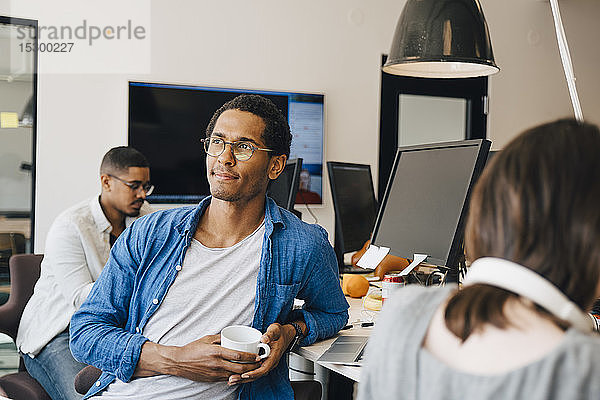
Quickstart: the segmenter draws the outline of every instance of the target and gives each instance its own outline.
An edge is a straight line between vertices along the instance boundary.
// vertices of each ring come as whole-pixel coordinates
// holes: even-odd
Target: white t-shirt
[[[182,346],[207,335],[219,334],[223,328],[232,325],[251,325],[254,313],[254,306],[261,251],[265,227],[264,222],[250,235],[233,246],[226,248],[208,248],[194,239],[187,250],[182,267],[159,308],[150,318],[142,333],[146,337],[153,342],[165,345]],[[110,399],[146,399],[150,398],[171,399],[236,399],[238,386],[228,387],[226,382],[196,382],[184,378],[168,375],[160,375],[155,377],[137,378],[127,383],[117,380],[108,386],[101,396]]]

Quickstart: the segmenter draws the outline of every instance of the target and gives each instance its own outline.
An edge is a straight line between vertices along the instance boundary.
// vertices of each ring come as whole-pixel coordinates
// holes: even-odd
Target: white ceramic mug
[[[270,348],[267,344],[259,342],[263,334],[257,329],[247,326],[235,325],[233,326],[229,326],[223,329],[221,333],[221,346],[230,349],[244,352],[253,353],[258,355],[260,353],[260,349],[264,349],[264,354],[260,355],[261,360],[268,357],[270,353]]]

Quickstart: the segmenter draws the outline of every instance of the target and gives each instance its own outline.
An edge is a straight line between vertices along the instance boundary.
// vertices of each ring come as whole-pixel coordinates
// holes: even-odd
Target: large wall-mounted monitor
[[[457,281],[458,263],[462,252],[463,230],[470,193],[485,164],[490,146],[490,141],[483,139],[470,140],[404,147],[398,148],[388,184],[381,204],[373,233],[372,243],[378,246],[391,248],[389,254],[413,260],[414,254],[427,254],[429,263],[450,268],[449,281]]]
[[[309,197],[309,204],[321,204],[322,191],[324,126],[324,94],[319,94],[192,86],[137,82],[129,82],[129,145],[141,151],[148,159],[151,169],[151,179],[156,188],[148,200],[154,203],[195,203],[210,194],[206,173],[205,154],[199,139],[204,137],[206,128],[214,112],[226,102],[243,93],[258,94],[271,99],[287,117],[293,135],[290,158],[303,158],[303,176],[309,176],[309,192],[315,195]]]

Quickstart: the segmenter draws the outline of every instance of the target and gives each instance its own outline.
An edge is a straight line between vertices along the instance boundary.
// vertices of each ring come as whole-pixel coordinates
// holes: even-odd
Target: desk
[[[359,327],[354,327],[350,329],[341,331],[333,337],[316,343],[312,345],[299,348],[294,353],[329,370],[340,374],[356,382],[360,380],[360,367],[348,366],[326,363],[317,362],[317,360],[331,345],[336,338],[341,335],[346,335],[369,336],[374,327],[363,328]],[[351,298],[347,297],[347,300],[350,306],[349,311],[349,322],[364,319],[361,315],[362,307],[362,299]],[[379,312],[373,311],[369,311],[375,320]]]

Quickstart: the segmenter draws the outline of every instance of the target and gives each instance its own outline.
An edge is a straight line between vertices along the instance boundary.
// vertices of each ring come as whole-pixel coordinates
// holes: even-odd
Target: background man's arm
[[[55,275],[58,288],[65,299],[77,310],[86,298],[92,287],[94,282],[91,275],[78,226],[67,220],[58,220],[53,225],[48,234],[46,242],[44,257],[45,265],[51,265],[53,275]]]

